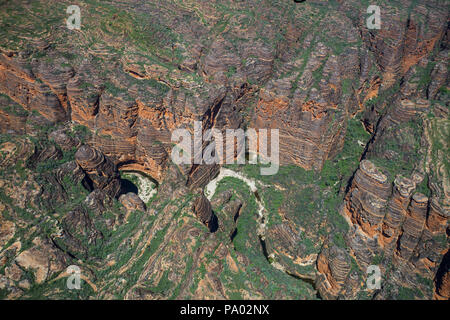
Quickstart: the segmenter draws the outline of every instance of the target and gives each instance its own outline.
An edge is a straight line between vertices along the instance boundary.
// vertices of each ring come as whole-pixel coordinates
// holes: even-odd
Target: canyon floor
[[[450,2],[442,0],[307,1],[273,0],[124,0],[118,1],[0,0],[0,299],[341,299],[350,300],[429,299],[448,300],[450,296],[449,216],[450,212],[449,25]],[[264,164],[176,164],[172,159],[174,130],[182,128],[194,134],[194,123],[200,123],[202,130],[215,129],[224,135],[228,129],[279,129],[279,170],[274,175],[260,175]],[[380,28],[368,28],[369,5],[380,7]],[[70,288],[75,275],[81,278],[79,288]],[[373,283],[373,269],[380,275]]]

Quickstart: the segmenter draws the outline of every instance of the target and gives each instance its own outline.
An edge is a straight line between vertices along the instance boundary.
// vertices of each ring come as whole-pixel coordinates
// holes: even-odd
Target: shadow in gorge
[[[132,181],[125,179],[121,178],[121,186],[122,184],[121,190],[121,194],[125,194],[130,192],[133,193],[138,194],[138,188]]]
[[[213,212],[211,220],[208,226],[211,233],[213,233],[217,231],[219,227],[219,224],[218,219],[215,213]]]
[[[440,291],[444,284],[444,282],[443,284],[445,274],[450,271],[450,251],[449,249],[443,257],[439,267],[436,274],[435,281],[435,287],[438,294]]]
[[[125,194],[130,192],[138,195],[145,202],[147,202],[147,196],[151,197],[151,194],[159,187],[159,182],[149,175],[141,171],[135,170],[118,170],[120,171],[122,187],[121,194]],[[139,177],[135,177],[136,174]],[[153,184],[153,186],[150,185]]]

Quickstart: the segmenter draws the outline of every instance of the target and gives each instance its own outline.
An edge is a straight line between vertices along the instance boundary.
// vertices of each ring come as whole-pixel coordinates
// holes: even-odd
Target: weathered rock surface
[[[92,290],[83,290],[76,298],[133,299],[261,299],[313,298],[317,291],[322,299],[399,298],[412,291],[410,298],[449,299],[448,246],[449,181],[448,164],[448,4],[440,0],[383,2],[381,30],[368,30],[366,3],[352,0],[337,4],[325,1],[190,1],[136,2],[90,1],[82,4],[82,30],[65,29],[67,1],[2,2],[0,14],[0,213],[0,296],[12,299],[29,297],[31,284],[22,269],[32,272],[47,298],[74,298],[57,286],[68,263],[82,263],[84,279]],[[208,201],[201,189],[219,173],[220,164],[174,165],[171,160],[173,130],[184,127],[194,135],[194,121],[200,121],[203,129],[280,129],[281,176],[261,182],[261,202],[266,207],[262,217],[257,217],[256,195],[232,181],[223,183],[231,188]],[[141,171],[158,181],[158,195],[146,206],[135,193],[122,194],[119,170]],[[373,291],[364,287],[369,265],[379,265],[384,279],[381,289]],[[350,124],[360,117],[370,137],[363,140]],[[295,165],[315,172],[296,170]],[[209,144],[204,140],[200,153]]]
[[[120,177],[115,164],[100,151],[87,145],[83,145],[76,151],[75,158],[78,164],[88,176],[93,187],[104,191],[112,197],[117,197],[121,191],[121,186]]]
[[[43,242],[38,238],[33,241],[33,247],[20,253],[15,259],[16,263],[23,268],[33,270],[36,283],[40,284],[53,275],[63,270],[67,263],[65,259],[67,258],[48,241]]]
[[[203,193],[195,200],[195,201],[193,205],[193,210],[195,214],[201,222],[207,226],[211,231],[215,231],[217,228],[217,219],[212,210],[211,204],[210,202]]]
[[[128,192],[130,193],[123,194],[119,197],[119,201],[129,212],[138,210],[143,211],[145,211],[145,205],[143,201],[139,198],[139,196],[134,193]]]
[[[352,229],[346,236],[346,241],[349,251],[345,256],[354,257],[359,267],[364,271],[371,265],[382,263],[380,266],[384,272],[388,272],[387,261],[391,261],[393,267],[397,269],[397,275],[387,280],[398,286],[412,286],[419,285],[417,277],[428,278],[432,275],[436,275],[440,266],[445,261],[444,256],[446,245],[437,239],[446,236],[445,226],[448,220],[448,210],[442,208],[437,212],[432,207],[430,199],[422,194],[415,191],[417,185],[413,180],[399,176],[394,180],[393,187],[387,182],[387,177],[368,160],[363,160],[355,175],[344,205],[343,214],[347,216]],[[347,296],[343,286],[337,280],[352,276],[348,270],[342,274],[335,275],[328,266],[337,258],[324,249],[320,254],[318,259],[319,283],[319,291],[323,297],[333,298],[342,297],[349,298],[359,290],[360,284],[356,283],[350,291],[351,295]],[[441,218],[433,231],[428,227],[427,221],[433,222],[435,214]],[[382,261],[374,263],[377,257],[383,257]],[[442,275],[442,283],[445,289],[445,275]]]
[[[340,290],[343,286],[347,279],[347,277],[350,271],[350,263],[348,255],[340,248],[334,246],[330,248],[324,248],[318,258],[317,263],[317,268],[320,273],[318,280],[317,279],[319,295],[325,299],[332,299],[338,296]]]

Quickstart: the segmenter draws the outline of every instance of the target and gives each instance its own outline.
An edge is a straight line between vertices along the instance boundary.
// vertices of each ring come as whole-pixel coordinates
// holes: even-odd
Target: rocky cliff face
[[[348,283],[339,285],[336,279],[353,276],[350,269],[336,276],[326,266],[335,263],[344,264],[350,257],[363,273],[371,265],[379,265],[382,271],[384,284],[381,289],[371,294],[378,298],[415,297],[406,288],[418,288],[416,297],[439,297],[439,288],[445,285],[446,272],[438,271],[445,269],[448,245],[446,241],[448,234],[448,170],[444,168],[446,162],[435,148],[441,143],[444,148],[447,143],[442,141],[441,134],[446,135],[447,130],[436,123],[442,123],[447,116],[447,110],[442,114],[442,105],[448,104],[448,98],[436,93],[434,82],[449,81],[438,77],[433,81],[423,82],[423,68],[428,68],[430,74],[438,75],[438,71],[443,65],[442,56],[448,51],[445,33],[441,35],[444,42],[434,49],[435,53],[430,56],[418,60],[418,66],[411,67],[398,87],[398,91],[387,101],[376,101],[372,110],[366,110],[366,128],[374,132],[372,139],[366,147],[358,169],[353,176],[347,191],[341,212],[346,218],[351,230],[346,236],[344,245],[346,254],[332,256],[324,249],[320,256],[318,262],[320,290],[323,295],[332,298],[351,298],[363,286],[356,282],[348,295]],[[384,109],[381,117],[376,124],[367,125],[370,119],[380,106]],[[433,285],[422,280],[428,278],[434,281]],[[430,123],[436,124],[431,130]],[[436,130],[444,130],[437,134]]]
[[[29,110],[37,110],[52,122],[70,119],[96,132],[92,142],[124,168],[144,171],[159,180],[164,173],[170,152],[170,130],[188,125],[194,120],[202,120],[204,128],[237,128],[243,120],[238,111],[243,108],[241,101],[256,91],[258,96],[252,122],[255,128],[281,128],[281,163],[299,165],[307,169],[321,169],[324,161],[334,156],[342,149],[347,119],[361,108],[362,102],[374,96],[380,87],[389,87],[412,67],[429,54],[445,32],[447,14],[442,10],[434,10],[426,29],[420,22],[427,9],[422,5],[414,7],[408,18],[404,9],[391,6],[386,11],[384,28],[375,34],[368,32],[363,15],[356,17],[349,6],[345,5],[339,11],[329,12],[311,7],[312,12],[317,16],[316,23],[304,21],[304,16],[299,12],[284,21],[284,39],[278,42],[275,50],[260,40],[259,33],[265,31],[268,38],[275,37],[276,33],[257,23],[254,31],[247,34],[246,42],[235,44],[234,32],[243,32],[242,26],[219,35],[206,46],[197,43],[191,50],[178,43],[182,58],[168,62],[169,68],[140,59],[133,52],[118,62],[114,52],[107,49],[105,43],[97,43],[86,58],[69,60],[61,55],[59,49],[53,49],[45,39],[36,39],[32,50],[3,54],[1,62],[2,91]],[[208,30],[194,30],[187,28],[182,32],[188,39],[195,36],[189,32],[206,34]],[[115,77],[107,80],[102,69],[111,70]],[[192,78],[196,72],[202,76],[197,85]],[[440,88],[438,84],[431,87],[431,92]],[[446,71],[442,66],[435,73]],[[319,37],[314,36],[320,30]]]
[[[89,285],[74,298],[275,298],[357,299],[426,298],[449,299],[448,221],[449,203],[448,139],[448,5],[442,1],[398,1],[381,5],[381,30],[369,30],[366,25],[366,3],[359,1],[205,1],[145,3],[104,1],[81,2],[82,22],[81,31],[65,28],[67,1],[4,2],[0,16],[0,168],[0,297],[31,297],[38,293],[50,298],[67,297],[62,284],[68,264],[82,262],[84,281]],[[194,121],[200,121],[202,129],[280,129],[280,173],[262,178],[253,165],[230,166],[256,182],[258,193],[232,178],[223,179],[209,202],[202,188],[219,173],[220,164],[174,165],[170,158],[173,145],[172,132],[179,127],[194,133]],[[124,180],[119,171],[134,171],[154,180],[158,192],[145,204],[131,187],[150,188],[144,183]],[[379,265],[382,275],[381,289],[367,290],[367,267]],[[27,272],[32,272],[40,290],[27,290],[32,286]]]
[[[110,159],[106,157],[99,151],[87,145],[84,145],[79,148],[75,154],[75,159],[77,163],[87,175],[88,178],[94,189],[100,189],[104,191],[113,198],[119,195],[121,191],[121,183],[117,169]]]
[[[391,186],[386,176],[382,173],[368,160],[363,160],[356,173],[341,212],[346,215],[351,229],[345,239],[348,252],[335,246],[331,249],[341,253],[332,253],[327,250],[322,251],[318,260],[318,271],[326,276],[319,281],[321,286],[320,293],[327,297],[339,297],[352,298],[361,285],[358,281],[351,283],[344,281],[352,276],[349,260],[351,256],[360,269],[364,271],[371,265],[380,265],[388,283],[383,286],[383,290],[377,294],[377,298],[390,298],[393,293],[387,289],[391,286],[399,287],[410,286],[420,287],[431,299],[432,292],[418,281],[422,278],[434,278],[437,274],[441,263],[445,263],[444,255],[448,251],[447,244],[439,239],[446,239],[448,215],[448,208],[443,204],[439,204],[416,190],[416,185],[424,178],[416,174],[411,180],[398,175]],[[336,265],[341,266],[336,272],[331,267]],[[390,270],[395,269],[396,273],[389,275]]]
[[[203,193],[202,192],[201,196],[196,199],[194,203],[193,209],[195,214],[199,219],[202,223],[203,223],[212,231],[217,229],[217,219],[213,213],[210,202],[209,201]]]

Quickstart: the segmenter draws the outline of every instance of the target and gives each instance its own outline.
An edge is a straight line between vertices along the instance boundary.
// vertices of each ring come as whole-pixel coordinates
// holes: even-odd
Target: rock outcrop
[[[104,192],[112,197],[117,197],[121,191],[121,186],[120,177],[116,165],[107,157],[103,153],[96,149],[87,145],[83,145],[76,151],[75,158],[78,164],[88,176],[93,188],[103,190]]]
[[[48,241],[43,241],[39,238],[33,239],[33,245],[30,249],[23,251],[15,258],[15,262],[21,267],[26,269],[33,270],[36,283],[41,284],[46,280],[50,278],[54,275],[62,271],[67,264],[67,257],[63,254]]]
[[[38,80],[30,69],[30,65],[25,57],[26,53],[21,53],[14,60],[4,55],[0,55],[0,77],[1,91],[7,95],[16,102],[25,107],[29,111],[34,110],[38,111],[48,119],[53,122],[61,121],[67,119],[67,115],[60,102],[57,96],[48,85]]]
[[[143,201],[141,200],[137,194],[129,192],[130,193],[122,194],[118,199],[121,204],[125,207],[128,212],[132,212],[137,210],[141,211],[145,211],[145,205]]]
[[[214,214],[212,210],[211,204],[204,194],[201,194],[194,202],[193,206],[193,210],[197,218],[204,224],[213,232],[213,231],[217,230],[217,218]]]
[[[318,258],[317,263],[317,268],[320,274],[317,280],[318,286],[318,291],[323,299],[332,299],[338,296],[341,290],[346,282],[351,269],[350,263],[350,259],[344,250],[338,247],[334,246],[330,248],[326,247],[325,246]]]
[[[345,259],[354,258],[359,268],[365,272],[370,265],[378,265],[384,273],[388,273],[390,268],[397,268],[395,275],[387,278],[387,282],[399,286],[420,286],[417,278],[428,278],[432,275],[437,275],[441,264],[445,262],[444,256],[446,244],[437,239],[446,236],[445,226],[448,220],[448,210],[440,208],[433,208],[432,202],[429,198],[415,190],[417,181],[399,176],[394,180],[392,188],[386,177],[370,160],[363,160],[354,177],[352,184],[345,201],[342,213],[347,216],[352,230],[345,236],[348,253],[342,250],[341,255],[330,253],[328,249],[323,249],[318,258],[318,270],[320,274],[318,279],[321,296],[329,298],[349,298],[355,295],[360,289],[360,282],[355,282],[354,287],[345,289],[343,284],[345,279],[352,276],[349,268],[340,268],[341,273],[335,271],[330,267],[335,263],[344,263]],[[387,292],[388,284],[384,284],[382,293],[387,299]],[[442,284],[444,289],[446,276],[442,273]],[[435,220],[440,221],[431,228]],[[377,257],[384,257],[380,261]],[[345,290],[350,290],[348,295]]]
[[[359,225],[365,233],[372,236],[379,230],[385,214],[384,210],[389,196],[391,187],[388,181],[387,176],[377,169],[374,164],[367,160],[362,160],[359,168],[354,177],[352,190],[348,195],[346,211],[348,216],[351,217],[352,222]]]

